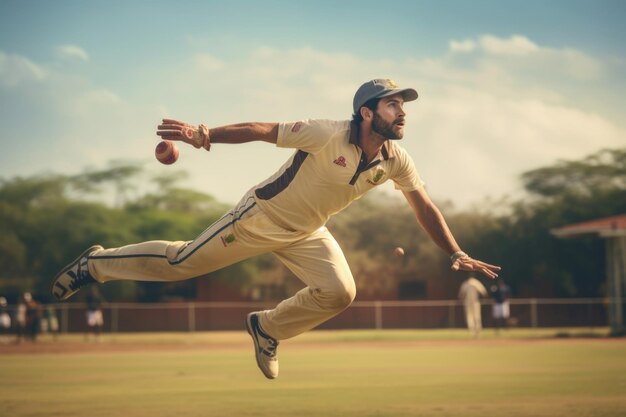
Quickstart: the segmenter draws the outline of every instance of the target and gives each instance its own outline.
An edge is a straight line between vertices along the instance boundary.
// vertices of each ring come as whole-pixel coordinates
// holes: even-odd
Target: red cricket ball
[[[157,160],[163,164],[169,165],[175,163],[179,156],[179,150],[175,143],[169,140],[166,140],[159,142],[155,149],[155,155]]]

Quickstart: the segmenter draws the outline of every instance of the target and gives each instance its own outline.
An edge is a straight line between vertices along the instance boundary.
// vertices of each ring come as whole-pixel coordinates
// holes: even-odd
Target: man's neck
[[[379,153],[384,144],[387,139],[370,129],[361,125],[359,130],[359,134],[358,138],[359,140],[358,145],[363,151],[367,156],[368,162],[371,162]]]

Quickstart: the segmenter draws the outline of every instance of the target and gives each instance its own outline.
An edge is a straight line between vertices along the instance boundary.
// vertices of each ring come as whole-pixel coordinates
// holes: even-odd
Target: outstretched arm
[[[182,141],[198,148],[203,147],[209,151],[210,143],[226,143],[235,144],[253,141],[265,141],[271,143],[276,143],[278,135],[278,123],[263,123],[259,122],[241,123],[208,129],[203,125],[197,127],[178,120],[168,119],[163,119],[161,124],[157,127],[157,135],[166,140],[171,140]]]
[[[435,243],[451,257],[453,270],[477,271],[490,278],[496,278],[500,267],[488,264],[470,257],[461,250],[450,230],[443,216],[439,210],[431,200],[425,190],[423,188],[416,190],[407,192],[403,192],[406,198],[413,210],[419,223]]]

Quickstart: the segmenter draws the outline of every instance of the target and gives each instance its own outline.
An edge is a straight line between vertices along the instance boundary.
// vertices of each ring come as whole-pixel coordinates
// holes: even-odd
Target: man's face
[[[377,109],[373,113],[372,130],[382,136],[388,139],[402,139],[404,133],[405,115],[403,108],[404,101],[401,95],[395,95],[383,98],[379,101]]]

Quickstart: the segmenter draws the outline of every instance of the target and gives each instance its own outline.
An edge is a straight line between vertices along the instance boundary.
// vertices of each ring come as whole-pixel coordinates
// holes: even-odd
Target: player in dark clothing
[[[89,332],[92,332],[98,340],[101,333],[103,325],[102,300],[102,296],[96,287],[91,287],[90,291],[87,295],[85,300],[87,304],[87,309],[86,314],[87,324],[89,328]]]
[[[510,288],[506,285],[502,279],[500,279],[497,284],[491,286],[490,291],[494,300],[493,311],[493,315],[496,331],[497,334],[500,328],[507,328],[510,315],[509,299],[511,294]]]

